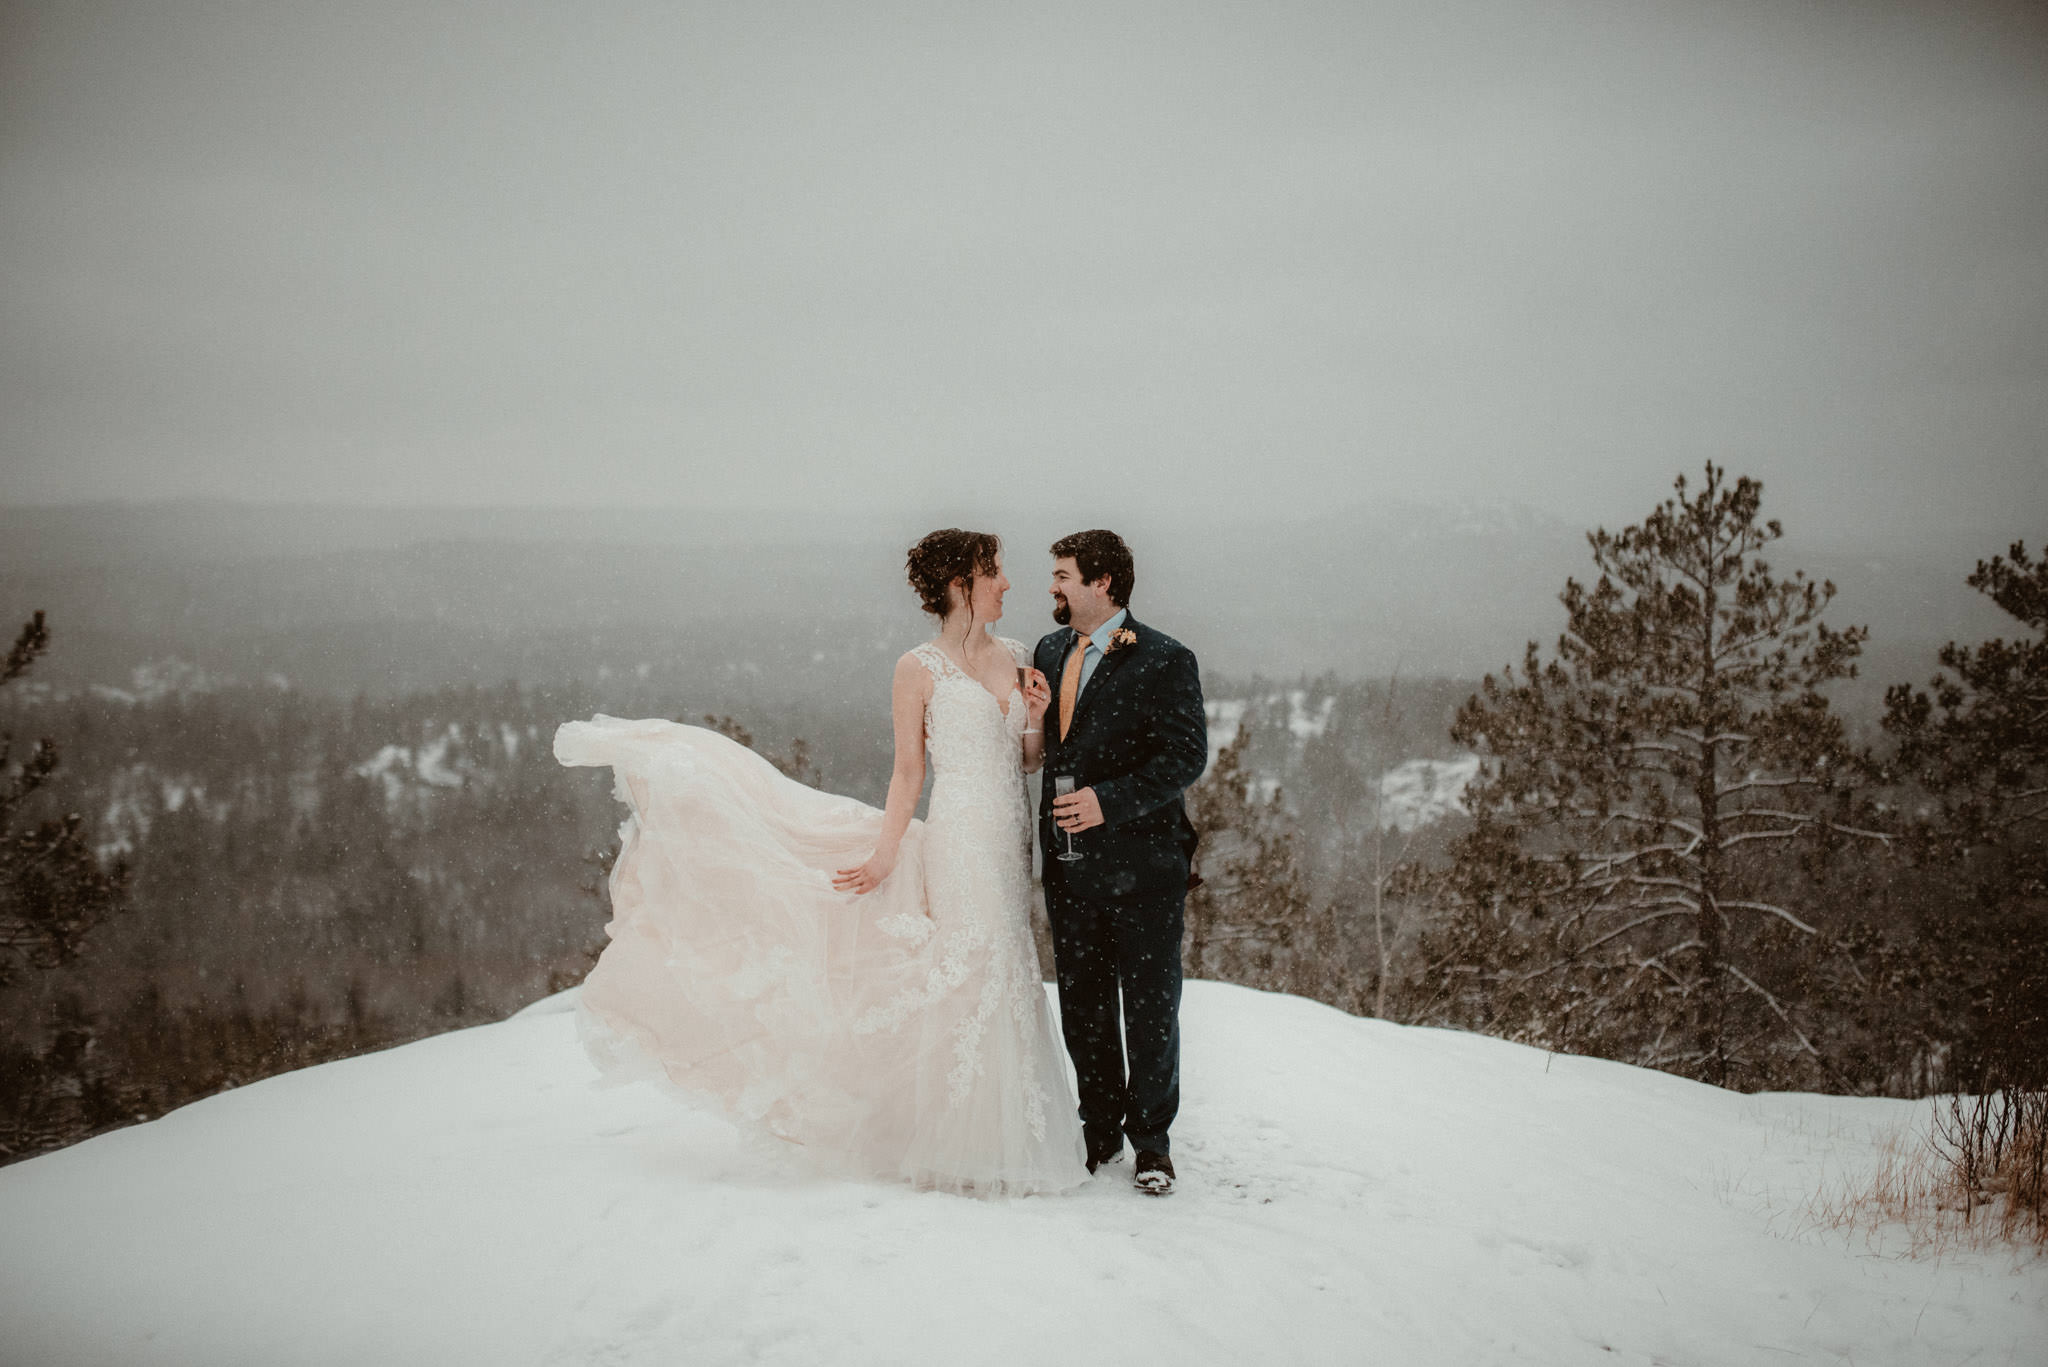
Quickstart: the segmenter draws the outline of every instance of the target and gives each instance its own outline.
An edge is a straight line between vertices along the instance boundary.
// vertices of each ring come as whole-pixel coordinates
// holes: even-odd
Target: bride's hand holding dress
[[[914,652],[907,652],[898,660],[892,680],[891,701],[894,758],[881,835],[871,856],[858,867],[836,871],[833,887],[842,892],[865,894],[879,886],[896,867],[902,838],[909,827],[925,781],[926,719],[933,692],[933,678]]]

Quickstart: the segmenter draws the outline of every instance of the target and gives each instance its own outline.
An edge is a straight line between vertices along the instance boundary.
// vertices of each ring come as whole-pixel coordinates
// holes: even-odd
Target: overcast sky
[[[1388,498],[1517,500],[1583,522],[1632,519],[1708,457],[1766,479],[1770,509],[1811,534],[1881,534],[1921,522],[1975,555],[2048,519],[2048,5],[1394,0],[1194,6],[575,5],[66,3],[0,10],[0,502],[184,496],[389,502],[792,506],[857,515],[917,503],[1103,520],[1282,512]]]

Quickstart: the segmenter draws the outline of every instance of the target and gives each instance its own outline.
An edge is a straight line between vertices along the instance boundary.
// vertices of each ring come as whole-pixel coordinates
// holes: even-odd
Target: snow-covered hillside
[[[1020,1364],[1284,1363],[1473,1364],[2037,1363],[2048,1359],[2048,1266],[1998,1252],[1909,1260],[1804,1221],[1807,1193],[1871,1164],[1878,1136],[1917,1112],[1911,1103],[1787,1095],[1744,1097],[1651,1072],[1463,1035],[1358,1020],[1301,1000],[1196,982],[1186,996],[1180,1193],[1161,1202],[1132,1192],[1127,1161],[1069,1196],[996,1204],[807,1176],[798,1151],[750,1139],[649,1089],[594,1090],[564,993],[504,1022],[267,1080],[0,1172],[0,1361],[9,1364],[435,1364],[849,1363]]]
[[[1401,833],[1415,830],[1465,810],[1462,799],[1464,789],[1479,774],[1481,761],[1477,755],[1466,755],[1452,760],[1410,759],[1384,774],[1379,781],[1383,798],[1383,822]]]

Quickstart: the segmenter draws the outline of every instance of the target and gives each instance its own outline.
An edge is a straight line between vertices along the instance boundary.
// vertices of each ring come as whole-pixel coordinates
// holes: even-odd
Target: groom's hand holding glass
[[[1056,824],[1062,830],[1070,833],[1082,831],[1105,824],[1096,793],[1091,786],[1055,798],[1053,806]]]

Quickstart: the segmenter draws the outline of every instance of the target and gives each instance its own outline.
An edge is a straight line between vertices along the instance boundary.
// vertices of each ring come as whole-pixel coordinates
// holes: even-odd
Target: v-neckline
[[[951,657],[937,641],[927,642],[954,673],[969,682],[995,702],[1005,723],[1010,719],[1009,697],[1000,698],[974,675],[960,665],[955,663]],[[1011,696],[1021,695],[1021,689],[1013,685]]]

